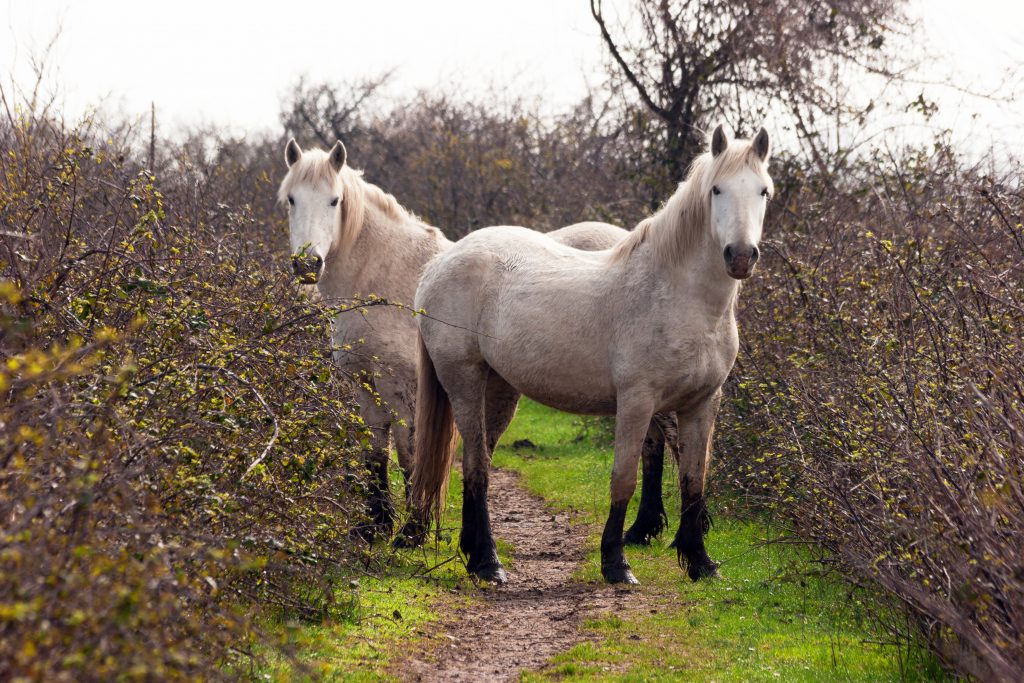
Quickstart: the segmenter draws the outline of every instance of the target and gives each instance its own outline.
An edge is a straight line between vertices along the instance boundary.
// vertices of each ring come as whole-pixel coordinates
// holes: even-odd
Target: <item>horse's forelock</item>
[[[337,187],[339,173],[336,173],[330,163],[329,155],[321,150],[316,149],[304,152],[300,158],[290,167],[288,172],[283,180],[278,193],[278,202],[284,203],[293,189],[300,184],[325,186],[330,188]]]
[[[766,162],[761,158],[750,140],[733,140],[724,151],[717,156],[706,153],[699,156],[693,163],[687,177],[687,182],[698,181],[705,198],[709,204],[711,189],[715,184],[740,172],[745,168],[749,168],[759,175],[770,185],[771,180],[767,172]]]

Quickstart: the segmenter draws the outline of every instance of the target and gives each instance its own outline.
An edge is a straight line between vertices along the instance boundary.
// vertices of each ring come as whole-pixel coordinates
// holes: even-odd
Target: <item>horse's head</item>
[[[288,204],[291,257],[294,273],[305,285],[318,282],[324,271],[326,261],[339,237],[344,201],[344,185],[339,175],[346,162],[346,149],[339,140],[328,153],[318,149],[304,152],[293,138],[286,145],[285,158],[289,170],[280,187],[279,200]]]
[[[731,142],[720,124],[713,132],[711,143],[711,164],[712,174],[708,180],[710,204],[710,227],[722,251],[726,272],[734,279],[750,278],[759,257],[759,247],[767,202],[774,188],[766,167],[770,146],[769,135],[763,127],[752,141],[736,140]]]

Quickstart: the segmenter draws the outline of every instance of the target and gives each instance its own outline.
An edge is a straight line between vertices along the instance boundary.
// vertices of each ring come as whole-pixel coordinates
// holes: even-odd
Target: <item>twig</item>
[[[197,364],[197,368],[213,371],[220,372],[230,377],[245,386],[253,393],[273,422],[274,430],[270,440],[259,457],[250,464],[240,478],[245,479],[251,472],[256,467],[264,461],[269,454],[276,443],[279,436],[279,423],[274,413],[267,402],[256,388],[252,384],[235,373],[225,368],[206,364]]]

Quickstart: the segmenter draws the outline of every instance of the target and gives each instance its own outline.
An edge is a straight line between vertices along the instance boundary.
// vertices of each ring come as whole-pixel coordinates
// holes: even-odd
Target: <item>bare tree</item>
[[[290,96],[286,98],[287,106],[281,113],[281,121],[286,131],[307,142],[314,142],[329,148],[336,140],[343,139],[348,145],[362,133],[364,109],[369,105],[391,79],[393,71],[388,71],[376,76],[342,84],[320,83],[310,84],[303,78],[297,82]]]
[[[889,40],[906,25],[902,0],[635,0],[628,15],[612,17],[604,10],[602,0],[591,0],[591,10],[609,54],[609,72],[613,89],[634,92],[650,117],[661,144],[651,151],[666,183],[679,182],[702,141],[701,128],[712,116],[725,119],[741,132],[757,126],[775,103],[788,109],[797,133],[813,145],[812,155],[822,152],[814,131],[815,118],[853,113],[843,107],[844,88],[839,88],[845,66],[876,74],[895,75]]]

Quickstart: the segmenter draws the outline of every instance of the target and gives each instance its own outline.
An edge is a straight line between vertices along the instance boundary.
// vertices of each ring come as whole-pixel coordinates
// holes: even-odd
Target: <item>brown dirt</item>
[[[514,472],[493,469],[490,484],[490,508],[495,535],[513,546],[508,585],[479,589],[481,599],[440,621],[429,633],[423,645],[391,667],[391,673],[404,681],[500,681],[517,680],[521,671],[540,669],[551,657],[586,639],[579,629],[584,618],[601,613],[646,608],[650,598],[639,589],[573,581],[572,576],[584,558],[587,528],[572,523],[569,513],[549,510],[544,501],[521,488]]]

